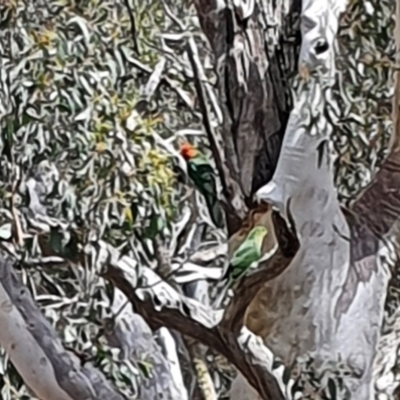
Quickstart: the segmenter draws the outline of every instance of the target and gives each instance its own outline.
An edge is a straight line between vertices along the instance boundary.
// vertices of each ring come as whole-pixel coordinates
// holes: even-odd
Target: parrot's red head
[[[183,143],[180,147],[180,153],[185,160],[189,160],[195,157],[196,157],[198,151],[189,143],[187,142],[185,143]]]

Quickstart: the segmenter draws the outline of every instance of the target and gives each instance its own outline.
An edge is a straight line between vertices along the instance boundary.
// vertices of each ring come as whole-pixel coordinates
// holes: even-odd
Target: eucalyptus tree
[[[0,238],[1,253],[0,294],[0,343],[5,352],[2,361],[2,395],[4,399],[35,394],[40,399],[194,398],[192,381],[196,376],[203,398],[215,399],[224,392],[222,364],[216,361],[220,354],[239,372],[230,399],[338,398],[367,399],[379,394],[392,399],[397,381],[395,370],[398,339],[397,219],[399,212],[399,146],[397,89],[392,125],[391,104],[395,85],[391,78],[395,54],[393,1],[302,0],[196,1],[191,5],[141,0],[109,1],[88,0],[79,2],[28,1],[0,3],[0,91],[1,163]],[[205,150],[219,175],[219,198],[225,209],[226,228],[214,227],[202,197],[192,188],[177,147],[183,136]],[[256,224],[268,228],[260,263],[233,289],[221,307],[212,306],[224,266]],[[215,362],[207,363],[211,351]]]

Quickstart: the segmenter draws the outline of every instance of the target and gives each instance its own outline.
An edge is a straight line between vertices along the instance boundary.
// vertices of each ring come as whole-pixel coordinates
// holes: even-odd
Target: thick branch
[[[199,302],[182,295],[177,292],[150,269],[144,268],[142,272],[145,283],[146,284],[136,290],[132,275],[136,274],[136,271],[122,270],[119,265],[109,265],[107,269],[104,273],[104,277],[112,281],[128,298],[134,306],[136,312],[143,316],[153,329],[157,329],[162,326],[172,329],[201,341],[206,341],[211,343],[211,347],[220,347],[219,337],[216,334],[217,327],[222,318],[222,311],[213,311],[208,308]],[[183,323],[187,319],[191,323]],[[168,324],[164,324],[167,319]]]
[[[286,69],[293,71],[293,65],[286,65],[297,60],[298,46],[293,40],[285,40],[286,36],[291,38],[299,33],[299,24],[291,20],[288,25],[286,20],[290,8],[299,10],[299,2],[293,1],[291,7],[285,7],[281,4],[270,7],[260,1],[249,14],[237,10],[237,4],[232,8],[227,6],[226,2],[200,0],[196,0],[195,4],[202,29],[209,41],[215,58],[215,68],[218,75],[218,89],[223,121],[222,131],[224,152],[224,162],[234,183],[236,193],[227,194],[229,200],[245,198],[247,205],[250,204],[255,191],[270,180],[276,167],[285,128],[291,106],[286,85]],[[240,213],[227,215],[230,235],[239,229],[236,219]],[[278,51],[273,45],[279,41],[283,46]],[[214,157],[218,160],[219,152],[214,150]],[[221,177],[225,171],[219,170]],[[269,40],[264,40],[267,33]],[[195,70],[201,71],[196,65]],[[240,210],[235,204],[235,209]]]
[[[132,283],[136,282],[134,270],[122,269],[118,264],[109,265],[103,273],[104,277],[112,281],[130,300],[134,307],[136,312],[143,316],[154,330],[162,326],[176,330],[195,339],[222,354],[239,369],[253,387],[259,392],[263,399],[284,399],[278,384],[270,371],[272,363],[272,353],[263,345],[262,341],[244,328],[241,332],[231,331],[227,325],[222,322],[222,311],[213,311],[197,301],[188,298],[176,292],[173,288],[163,281],[150,269],[144,268],[142,272],[143,284],[138,290]]]

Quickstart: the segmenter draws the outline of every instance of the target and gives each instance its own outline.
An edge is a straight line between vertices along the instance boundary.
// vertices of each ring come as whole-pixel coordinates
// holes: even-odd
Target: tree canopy
[[[395,2],[383,0],[326,1],[328,19],[341,15],[333,53],[335,84],[327,89],[312,75],[310,85],[298,77],[298,62],[305,59],[306,13],[317,4],[310,0],[233,2],[223,6],[216,1],[172,2],[165,0],[73,0],[0,2],[0,305],[0,331],[7,326],[0,335],[0,394],[3,399],[49,398],[72,399],[166,399],[226,398],[237,370],[263,399],[295,397],[343,399],[351,393],[346,385],[350,363],[331,360],[316,374],[312,351],[294,350],[288,357],[297,363],[290,366],[279,341],[281,325],[298,334],[289,314],[309,303],[301,298],[295,303],[294,266],[299,258],[319,261],[316,220],[327,217],[323,236],[330,228],[329,214],[339,213],[331,234],[336,245],[344,238],[352,243],[350,250],[338,244],[336,261],[348,257],[355,270],[341,269],[342,315],[359,300],[359,283],[376,285],[366,256],[378,257],[378,246],[386,245],[391,278],[381,297],[377,288],[364,293],[377,305],[370,323],[380,332],[374,343],[378,346],[374,380],[398,362],[384,358],[398,343],[395,322],[399,307],[397,262],[391,248],[397,248],[397,236],[391,231],[400,212],[395,206],[396,157],[384,164],[397,142],[393,103],[396,67]],[[295,110],[305,111],[302,119],[310,138],[323,120],[320,143],[309,139],[310,153],[297,158],[319,159],[318,172],[307,181],[300,168],[309,164],[299,162],[294,186],[319,193],[309,182],[333,179],[334,184],[320,185],[339,206],[312,212],[298,190],[288,184],[279,200],[267,196],[267,204],[257,201],[257,192],[284,175],[288,182],[296,169],[294,149],[309,148],[296,141]],[[258,269],[240,283],[223,309],[212,308],[222,270],[251,229],[259,223],[269,230]],[[204,199],[188,177],[186,165],[178,150],[183,141],[190,142],[205,154],[214,170],[227,224],[222,230],[214,226]],[[325,289],[304,279],[305,286],[324,310],[327,292],[334,298],[340,289]],[[373,393],[389,393],[388,385],[381,384]],[[376,183],[377,188],[362,198],[363,190]],[[286,192],[291,200],[280,207]],[[308,249],[318,255],[308,259]],[[277,304],[295,304],[280,309]],[[318,95],[305,97],[307,90]],[[377,204],[382,211],[370,211]],[[386,268],[386,258],[378,267]],[[5,311],[10,303],[14,312]]]

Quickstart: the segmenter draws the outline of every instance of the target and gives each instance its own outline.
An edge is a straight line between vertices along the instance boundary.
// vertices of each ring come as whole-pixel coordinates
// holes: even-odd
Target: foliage
[[[333,138],[336,155],[336,170],[335,183],[338,189],[341,200],[347,203],[364,187],[368,184],[385,156],[392,128],[391,111],[392,107],[393,85],[391,73],[395,54],[395,44],[393,37],[395,18],[395,2],[389,1],[364,1],[354,0],[349,3],[346,13],[342,16],[339,34],[339,55],[337,59],[338,81],[335,90],[335,97],[339,102],[339,120]]]
[[[185,39],[188,30],[194,34],[207,76],[214,82],[213,64],[192,7],[182,3],[166,7],[165,3],[152,0],[83,0],[35,1],[23,0],[0,3],[0,153],[0,226],[6,233],[15,214],[20,218],[23,234],[29,236],[18,255],[22,261],[21,275],[48,319],[56,328],[65,345],[84,358],[90,358],[122,392],[133,398],[138,395],[138,376],[144,379],[151,369],[146,360],[137,360],[132,364],[122,363],[101,334],[101,321],[108,312],[110,287],[89,269],[86,260],[80,260],[80,267],[32,262],[40,256],[72,254],[92,236],[101,238],[148,265],[153,264],[155,240],[161,237],[168,245],[182,209],[184,189],[175,172],[175,139],[185,136],[201,147],[205,142],[193,82],[193,74],[187,55]],[[391,129],[391,87],[388,67],[394,58],[393,24],[394,2],[377,0],[368,2],[354,0],[343,18],[340,36],[339,81],[334,94],[340,100],[340,125],[334,135],[337,168],[336,183],[341,199],[346,202],[368,183],[382,159]],[[32,398],[3,354],[0,365],[2,398]],[[70,233],[56,231],[47,237],[28,223],[31,213],[52,215],[67,225]],[[221,361],[211,364],[217,382],[219,374],[229,375],[233,369],[221,367]],[[308,365],[298,374],[297,387],[312,381],[307,372]],[[212,123],[218,125],[215,114]]]
[[[66,346],[84,358],[94,358],[96,365],[125,393],[131,397],[138,393],[137,377],[144,364],[122,365],[99,331],[110,302],[108,285],[88,269],[84,259],[81,267],[40,263],[34,263],[38,258],[55,254],[72,258],[78,254],[77,250],[93,235],[110,243],[126,252],[136,252],[135,256],[147,263],[152,259],[152,241],[157,235],[170,236],[182,188],[176,180],[174,155],[168,140],[175,131],[185,126],[198,127],[193,111],[181,106],[184,99],[190,99],[190,93],[181,87],[182,73],[173,69],[173,62],[169,61],[168,79],[156,83],[158,94],[147,99],[149,78],[161,59],[161,34],[169,29],[160,2],[131,1],[25,1],[0,3],[1,88],[0,93],[1,166],[0,171],[0,224],[3,229],[2,239],[8,239],[9,222],[17,215],[26,238],[17,256],[23,261],[21,275],[48,319],[53,323]],[[9,376],[13,370],[6,357],[1,357],[2,399],[18,397],[17,392],[27,395],[19,379]],[[29,216],[42,214],[54,217],[68,226],[68,232],[55,231],[47,235],[29,224]],[[139,34],[133,32],[133,22]]]

